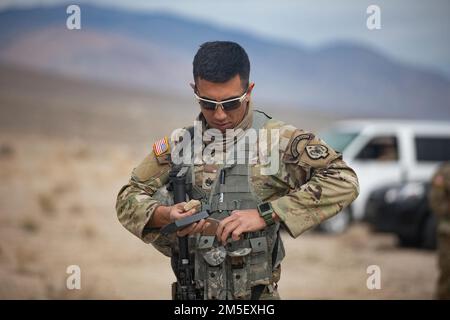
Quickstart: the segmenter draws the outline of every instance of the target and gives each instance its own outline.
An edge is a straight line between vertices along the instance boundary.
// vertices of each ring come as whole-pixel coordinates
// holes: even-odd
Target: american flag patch
[[[156,156],[159,156],[163,154],[169,150],[169,145],[167,136],[157,141],[153,144],[153,150]]]

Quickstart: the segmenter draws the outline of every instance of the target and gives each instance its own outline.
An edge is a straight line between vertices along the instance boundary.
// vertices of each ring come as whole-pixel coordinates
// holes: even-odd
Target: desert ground
[[[155,139],[170,132],[172,128],[186,124],[182,120],[194,118],[196,111],[193,101],[170,96],[165,93],[146,93],[130,90],[120,90],[72,80],[67,80],[2,66],[0,73],[0,299],[170,299],[170,284],[174,279],[168,259],[124,229],[116,219],[115,200],[120,187],[127,183],[131,171],[149,151]],[[372,234],[365,224],[354,224],[346,233],[337,236],[310,231],[294,239],[283,233],[287,255],[283,263],[279,291],[282,299],[432,299],[437,275],[436,253],[431,251],[399,248],[393,235]],[[289,119],[298,125],[305,124],[307,129],[319,130],[328,124],[335,118],[297,110],[284,111],[268,108],[282,119]],[[69,265],[78,265],[81,270],[81,290],[69,290],[66,286]],[[369,265],[378,265],[381,271],[381,289],[367,289],[366,281],[369,276],[366,272]]]

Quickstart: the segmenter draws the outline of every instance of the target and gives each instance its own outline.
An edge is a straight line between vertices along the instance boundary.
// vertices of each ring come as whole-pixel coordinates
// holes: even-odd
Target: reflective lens
[[[210,99],[203,98],[199,96],[195,93],[194,94],[202,108],[213,111],[216,110],[219,105],[221,105],[224,111],[230,111],[236,109],[241,106],[242,101],[244,100],[247,94],[247,90],[241,97],[233,98],[220,101],[208,100]]]
[[[241,104],[240,100],[236,100],[234,101],[226,102],[222,104],[223,107],[225,111],[233,110],[239,107]]]
[[[216,106],[216,103],[209,102],[201,100],[199,100],[200,105],[205,109],[210,110],[215,110]]]
[[[241,104],[240,98],[237,98],[234,100],[222,103],[220,103],[225,111],[230,111],[238,108]],[[210,110],[215,110],[218,103],[203,100],[199,100],[200,105],[205,109]]]

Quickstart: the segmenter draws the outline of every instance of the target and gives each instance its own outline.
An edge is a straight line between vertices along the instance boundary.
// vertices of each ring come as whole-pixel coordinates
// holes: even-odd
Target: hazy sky
[[[193,1],[181,0],[93,0],[91,1],[71,1],[70,4],[94,3],[121,7],[133,10],[162,10],[224,26],[243,30],[260,36],[280,39],[311,47],[326,45],[340,40],[359,42],[370,45],[398,60],[413,64],[431,68],[444,72],[450,77],[450,0],[432,0],[428,1],[412,0],[389,0],[385,1],[373,0],[316,0],[312,1],[286,0],[271,1],[265,0],[234,0],[222,1],[200,0]],[[366,27],[367,7],[373,3],[381,8],[381,30],[371,30]],[[21,5],[30,6],[60,3],[68,3],[61,0],[0,0],[0,8]]]

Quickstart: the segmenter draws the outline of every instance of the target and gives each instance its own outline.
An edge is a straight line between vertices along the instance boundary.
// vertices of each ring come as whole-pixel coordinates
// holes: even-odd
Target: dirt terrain
[[[185,124],[183,120],[196,114],[183,109],[183,101],[164,97],[83,85],[77,83],[4,68],[0,72],[0,299],[114,299],[170,299],[170,284],[174,279],[169,266],[169,260],[125,230],[116,219],[115,198],[121,186],[127,182],[131,171],[145,155],[159,132]],[[394,237],[387,235],[373,235],[364,224],[355,224],[343,235],[333,236],[310,231],[295,240],[284,234],[287,256],[282,265],[283,273],[278,289],[283,299],[432,299],[437,275],[436,257],[435,252],[398,248]],[[71,264],[81,267],[81,290],[66,289],[67,269]],[[369,290],[366,285],[367,269],[371,265],[379,265],[381,272],[381,290]],[[292,111],[299,123],[308,123],[310,130],[322,127],[331,120],[324,117],[304,116],[301,111]]]

